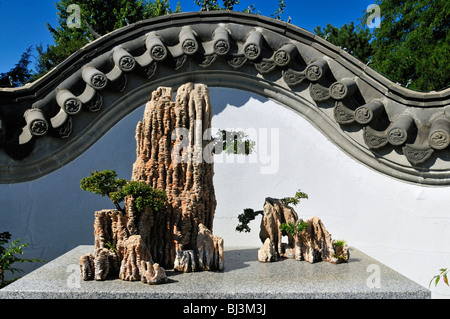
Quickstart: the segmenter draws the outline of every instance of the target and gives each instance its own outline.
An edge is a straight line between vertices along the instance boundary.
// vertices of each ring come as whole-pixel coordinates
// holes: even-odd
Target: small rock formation
[[[319,218],[315,217],[307,221],[307,226],[305,230],[294,234],[288,234],[280,229],[280,225],[290,223],[296,225],[299,221],[298,216],[294,209],[285,204],[282,200],[267,197],[264,207],[261,225],[260,238],[263,244],[258,253],[258,260],[261,262],[272,262],[277,261],[281,258],[292,258],[301,261],[305,261],[312,263],[323,261],[327,261],[335,264],[348,262],[349,256],[348,247],[346,243],[338,243],[332,239],[331,234],[327,231]],[[282,242],[283,236],[287,236],[287,243]]]
[[[163,269],[153,262],[149,251],[142,239],[139,235],[130,236],[126,226],[126,218],[121,211],[115,210],[103,210],[96,213],[94,226],[95,242],[94,253],[86,255],[81,257],[79,262],[83,280],[93,280],[102,281],[108,278],[118,277],[123,280],[128,281],[137,281],[141,280],[145,283],[152,284],[161,284],[167,282],[167,277],[164,269]]]
[[[120,247],[121,241],[124,238],[116,237],[124,234],[118,230],[120,227],[120,222],[122,221],[120,212],[116,210],[103,210],[95,213],[94,232],[95,242],[93,254],[89,254],[81,257],[79,262],[83,280],[96,280],[101,281],[106,279],[109,277],[118,275],[120,266],[119,260],[121,256],[120,252],[112,248],[117,246]]]
[[[278,255],[274,245],[270,238],[267,238],[264,243],[262,247],[259,249],[258,254],[258,260],[261,262],[265,263],[278,261]]]
[[[126,197],[124,212],[117,210],[104,210],[96,212],[94,226],[95,245],[94,253],[82,256],[79,262],[83,280],[104,280],[110,277],[116,277],[128,281],[141,281],[148,284],[161,284],[167,282],[165,268],[183,272],[224,270],[223,239],[213,235],[212,231],[216,202],[213,182],[214,168],[212,160],[212,148],[208,154],[208,146],[211,142],[209,131],[211,127],[212,109],[209,98],[209,88],[205,85],[188,83],[179,88],[175,102],[173,102],[173,90],[169,88],[160,88],[153,92],[151,101],[147,103],[142,122],[138,123],[136,131],[137,157],[132,173],[132,180],[145,182],[152,187],[166,192],[168,200],[164,208],[156,212],[149,208],[139,212],[135,207],[133,197]]]

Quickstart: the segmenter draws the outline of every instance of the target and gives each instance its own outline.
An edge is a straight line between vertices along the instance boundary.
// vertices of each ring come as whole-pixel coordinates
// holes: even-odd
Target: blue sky
[[[56,27],[56,9],[54,4],[56,0],[0,0],[0,73],[9,71],[18,61],[21,55],[28,47],[42,43],[50,45],[53,41],[46,27],[46,22]],[[291,23],[312,32],[316,26],[324,27],[329,23],[335,26],[339,27],[352,21],[358,22],[369,4],[375,3],[375,0],[342,0],[338,1],[322,0],[318,1],[286,0],[285,12],[282,17],[285,21],[289,16],[292,18]],[[277,8],[278,0],[241,0],[241,4],[236,9],[241,11],[253,3],[262,14],[268,16],[274,13]],[[196,11],[200,8],[196,5],[193,0],[179,0],[183,12]],[[178,0],[170,0],[171,8],[175,9]]]

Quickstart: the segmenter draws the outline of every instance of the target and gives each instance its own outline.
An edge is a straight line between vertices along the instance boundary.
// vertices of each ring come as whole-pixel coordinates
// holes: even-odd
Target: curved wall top
[[[178,86],[187,82],[200,82],[209,85],[247,90],[277,101],[301,114],[340,148],[358,161],[379,172],[404,181],[425,185],[450,186],[450,89],[438,92],[420,93],[406,89],[388,80],[342,50],[313,34],[288,23],[257,15],[223,11],[174,14],[136,23],[106,35],[82,48],[37,82],[15,89],[0,89],[0,183],[16,183],[37,179],[65,165],[83,153],[123,117],[148,101],[153,90],[160,86]]]

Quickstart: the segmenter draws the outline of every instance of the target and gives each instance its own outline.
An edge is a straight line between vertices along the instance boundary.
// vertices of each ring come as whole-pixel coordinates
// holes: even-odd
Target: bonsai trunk
[[[113,201],[114,205],[115,205],[116,209],[122,212],[124,212],[124,210],[117,201]]]

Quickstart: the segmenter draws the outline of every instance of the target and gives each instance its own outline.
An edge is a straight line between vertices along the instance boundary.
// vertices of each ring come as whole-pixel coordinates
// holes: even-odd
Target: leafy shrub
[[[155,211],[157,211],[163,207],[167,199],[166,193],[162,191],[154,189],[145,183],[140,181],[128,181],[124,179],[118,179],[116,171],[107,170],[100,172],[96,171],[91,173],[91,176],[82,179],[80,184],[82,189],[104,197],[107,196],[114,204],[118,210],[123,211],[125,210],[119,204],[124,201],[126,197],[131,196],[134,198],[134,204],[136,209],[141,212],[147,207],[151,208]]]
[[[346,242],[345,240],[338,240],[333,244],[337,247],[344,247],[344,246]]]
[[[13,240],[8,248],[4,247],[11,239],[11,235],[9,232],[0,233],[0,288],[1,288],[12,282],[16,280],[16,279],[6,282],[5,279],[5,273],[8,271],[14,274],[14,273],[23,272],[21,269],[12,267],[12,265],[16,263],[33,262],[42,262],[42,260],[36,259],[26,259],[17,257],[16,255],[23,255],[23,249],[29,246],[28,242],[20,245],[21,239]]]
[[[429,285],[429,288],[434,280],[435,286],[437,286],[441,278],[443,279],[444,283],[448,286],[449,286],[448,275],[448,271],[450,271],[446,268],[442,268],[441,270],[440,268],[440,273],[432,278]]]
[[[288,234],[295,236],[297,234],[302,232],[306,230],[309,225],[309,224],[301,219],[297,221],[296,224],[290,223],[285,223],[280,225],[280,229]]]

